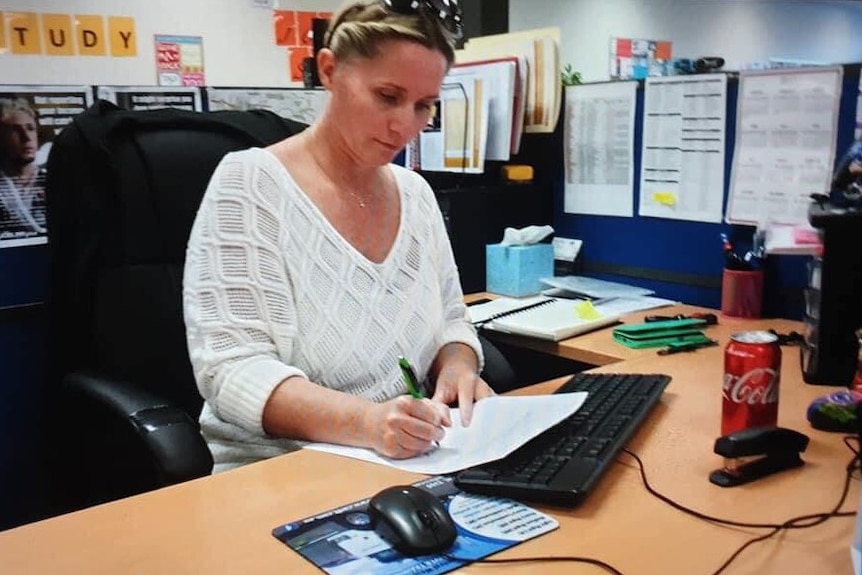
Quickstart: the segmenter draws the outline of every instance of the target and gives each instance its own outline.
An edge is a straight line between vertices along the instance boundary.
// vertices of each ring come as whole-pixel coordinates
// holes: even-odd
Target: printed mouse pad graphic
[[[333,575],[357,575],[371,573],[386,575],[414,574],[421,565],[421,572],[430,575],[446,573],[475,560],[483,558],[558,528],[559,524],[555,519],[528,506],[510,499],[463,493],[453,483],[450,477],[432,477],[412,484],[433,494],[448,512],[456,530],[456,537],[453,544],[443,552],[412,556],[401,553],[375,529],[375,519],[367,508],[371,497],[303,519],[276,527],[272,532],[275,537],[326,573]],[[460,559],[455,560],[441,553]]]

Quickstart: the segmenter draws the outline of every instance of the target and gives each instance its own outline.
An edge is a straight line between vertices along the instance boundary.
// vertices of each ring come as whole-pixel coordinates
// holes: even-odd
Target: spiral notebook
[[[557,341],[604,327],[618,322],[621,315],[602,313],[599,308],[595,308],[596,313],[585,315],[579,312],[578,300],[553,298],[545,296],[537,296],[528,298],[498,298],[489,302],[469,307],[470,319],[478,328]]]

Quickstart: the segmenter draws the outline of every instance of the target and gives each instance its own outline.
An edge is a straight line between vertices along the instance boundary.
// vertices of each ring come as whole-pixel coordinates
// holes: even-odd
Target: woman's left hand
[[[496,394],[471,366],[464,362],[456,361],[442,367],[437,377],[435,390],[432,399],[448,405],[457,402],[459,409],[462,426],[468,426],[471,420],[474,402]]]

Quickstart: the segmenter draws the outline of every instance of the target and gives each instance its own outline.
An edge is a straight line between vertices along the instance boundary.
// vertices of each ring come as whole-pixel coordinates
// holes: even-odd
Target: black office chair
[[[202,406],[187,353],[182,308],[182,272],[188,235],[204,190],[218,161],[230,150],[269,145],[305,127],[264,111],[200,113],[171,110],[132,112],[101,101],[81,115],[55,139],[49,158],[47,188],[51,281],[47,303],[51,344],[51,424],[44,439],[51,455],[48,467],[55,482],[54,512],[69,511],[211,474],[213,460],[196,423]],[[487,341],[489,383],[506,374],[505,360]]]

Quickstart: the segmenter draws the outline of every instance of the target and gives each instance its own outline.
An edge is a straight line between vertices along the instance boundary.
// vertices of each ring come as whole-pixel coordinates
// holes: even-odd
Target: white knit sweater
[[[473,347],[482,362],[481,350],[464,305],[457,271],[439,207],[429,186],[419,175],[398,166],[391,166],[401,197],[401,221],[392,250],[382,263],[372,263],[346,241],[300,189],[282,163],[268,151],[256,148],[226,155],[217,168],[205,194],[190,235],[184,274],[184,310],[190,358],[204,405],[200,420],[218,471],[299,448],[303,442],[267,436],[262,429],[263,406],[276,386],[291,375],[301,375],[320,385],[381,402],[406,392],[397,361],[399,354],[408,357],[423,380],[440,346],[450,342],[463,342]]]

